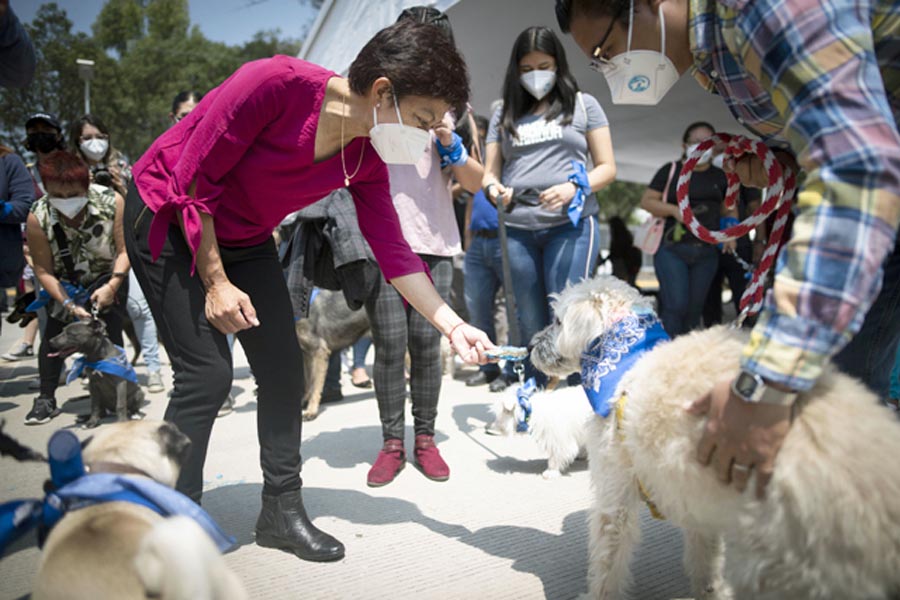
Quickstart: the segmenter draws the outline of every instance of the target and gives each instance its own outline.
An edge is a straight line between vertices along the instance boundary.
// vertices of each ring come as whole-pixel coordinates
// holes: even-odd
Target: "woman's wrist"
[[[448,339],[452,342],[452,336],[455,331],[460,327],[466,324],[466,322],[464,321],[460,321],[449,330],[446,335]]]

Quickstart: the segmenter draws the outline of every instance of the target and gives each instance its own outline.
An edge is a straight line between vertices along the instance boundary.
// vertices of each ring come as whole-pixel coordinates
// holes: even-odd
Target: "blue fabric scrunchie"
[[[578,225],[583,211],[585,199],[592,193],[586,170],[585,164],[580,161],[572,160],[571,164],[574,172],[568,177],[567,181],[574,183],[576,187],[576,193],[567,210],[568,216],[574,227]]]
[[[441,167],[454,166],[461,166],[467,163],[469,155],[462,142],[462,138],[456,133],[452,132],[452,141],[450,145],[446,147],[441,144],[439,140],[436,141],[438,152],[441,158]]]

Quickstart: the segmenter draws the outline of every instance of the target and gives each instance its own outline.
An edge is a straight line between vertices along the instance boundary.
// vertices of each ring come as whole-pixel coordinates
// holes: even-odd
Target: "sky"
[[[256,32],[262,30],[281,29],[282,37],[298,38],[312,23],[316,15],[316,10],[298,0],[189,0],[191,25],[198,25],[205,36],[209,39],[232,45],[240,45],[250,40]],[[56,4],[65,10],[76,31],[83,31],[90,34],[92,25],[106,0],[55,0]],[[43,0],[10,0],[10,4],[22,22],[31,22]]]

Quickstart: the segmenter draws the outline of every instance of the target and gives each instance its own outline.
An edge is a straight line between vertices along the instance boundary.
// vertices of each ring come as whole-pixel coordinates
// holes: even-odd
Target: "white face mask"
[[[520,75],[520,81],[523,87],[540,102],[554,87],[556,80],[556,72],[548,70],[534,70]]]
[[[83,142],[80,144],[80,148],[87,158],[93,161],[98,161],[102,159],[110,146],[108,140],[95,138]]]
[[[648,105],[656,105],[679,79],[680,75],[672,62],[665,54],[665,22],[661,3],[659,9],[661,32],[661,52],[646,50],[631,50],[631,44],[634,16],[634,4],[632,0],[631,5],[626,52],[615,56],[604,64],[600,68],[610,88],[613,104]]]
[[[79,196],[75,197],[64,198],[50,197],[48,199],[49,204],[68,218],[74,219],[85,206],[88,200],[86,196]]]
[[[431,140],[430,133],[411,126],[404,125],[399,112],[398,102],[394,96],[395,109],[399,122],[378,124],[377,119],[377,109],[373,108],[374,125],[369,132],[370,142],[382,160],[385,164],[410,165],[416,164],[425,152]]]

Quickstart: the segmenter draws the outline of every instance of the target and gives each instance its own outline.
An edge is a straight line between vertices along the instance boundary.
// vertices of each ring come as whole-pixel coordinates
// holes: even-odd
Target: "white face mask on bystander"
[[[520,82],[527,91],[539,101],[543,99],[554,87],[556,80],[556,72],[549,70],[534,70],[522,74],[520,77]]]
[[[80,145],[80,149],[89,160],[98,161],[104,157],[109,147],[109,143],[108,140],[95,138],[84,141]]]
[[[640,105],[656,105],[679,79],[679,74],[673,63],[665,54],[665,20],[661,3],[659,7],[659,14],[661,33],[661,52],[646,50],[632,50],[631,45],[634,17],[634,4],[632,0],[629,22],[626,52],[613,57],[599,67],[610,88],[611,96],[613,104]]]
[[[65,198],[51,197],[47,199],[51,206],[70,219],[74,219],[86,205],[88,200],[86,196],[81,196]]]

